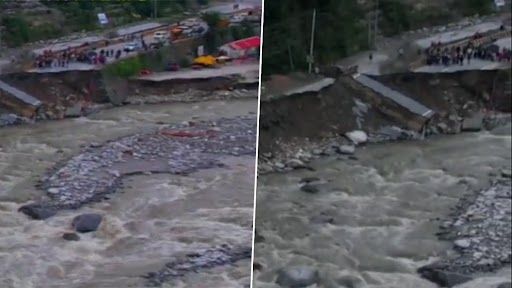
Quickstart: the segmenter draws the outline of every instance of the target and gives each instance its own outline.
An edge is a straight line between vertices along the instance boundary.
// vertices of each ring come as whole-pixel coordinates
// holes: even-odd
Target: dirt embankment
[[[374,77],[375,79],[388,86],[405,94],[432,109],[443,116],[449,113],[454,109],[460,110],[462,112],[467,112],[467,110],[459,108],[470,102],[475,102],[479,108],[483,108],[508,113],[512,112],[512,106],[510,94],[506,94],[508,80],[510,86],[510,70],[475,70],[473,71],[461,71],[453,73],[408,73],[392,74]],[[464,117],[469,115],[460,115]]]
[[[322,139],[359,128],[357,112],[358,102],[367,107],[362,128],[368,130],[375,130],[381,125],[397,124],[391,119],[363,101],[367,97],[362,93],[358,93],[340,78],[331,86],[322,90],[318,93],[314,92],[299,94],[268,101],[262,101],[260,111],[260,132],[259,148],[262,153],[280,149],[280,143],[297,138]]]
[[[495,107],[496,111],[511,112],[510,96],[505,93],[508,77],[507,72],[491,71],[461,71],[463,72],[438,74],[428,73],[402,73],[375,77],[375,79],[419,102],[436,112],[434,124],[430,123],[392,102],[359,85],[349,76],[340,76],[333,85],[319,92],[301,94],[269,101],[262,101],[261,105],[260,120],[261,128],[259,148],[261,152],[274,152],[287,149],[285,143],[298,141],[296,139],[320,140],[357,129],[372,133],[390,125],[418,132],[422,131],[424,125],[432,126],[442,122],[447,129],[439,133],[460,132],[461,122],[478,111]]]
[[[37,115],[32,116],[38,119],[61,119],[65,117],[74,117],[86,114],[90,107],[94,107],[94,104],[103,104],[112,103],[116,105],[123,104],[129,96],[134,96],[141,98],[148,96],[167,96],[173,94],[184,93],[191,90],[202,91],[231,90],[241,88],[256,89],[257,85],[251,84],[242,84],[234,77],[219,77],[206,79],[174,80],[157,82],[131,79],[117,79],[106,77],[99,71],[68,71],[55,73],[15,73],[2,76],[2,80],[40,100],[43,104]]]

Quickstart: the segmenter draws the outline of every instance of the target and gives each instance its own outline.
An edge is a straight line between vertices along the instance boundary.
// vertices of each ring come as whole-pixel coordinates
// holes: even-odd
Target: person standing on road
[[[404,50],[401,46],[398,51],[398,54],[399,58],[402,58],[404,53]]]
[[[369,60],[372,61],[373,57],[373,55],[370,51],[369,56]]]

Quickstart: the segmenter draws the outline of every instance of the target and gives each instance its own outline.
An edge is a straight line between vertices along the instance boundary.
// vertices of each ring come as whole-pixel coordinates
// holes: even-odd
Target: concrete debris
[[[484,117],[483,113],[479,112],[477,113],[476,113],[470,117],[464,119],[462,123],[462,131],[472,132],[476,132],[481,130],[483,127],[483,123]]]
[[[344,134],[348,138],[356,145],[362,144],[367,142],[368,141],[368,137],[366,133],[363,131],[359,130],[355,130]]]

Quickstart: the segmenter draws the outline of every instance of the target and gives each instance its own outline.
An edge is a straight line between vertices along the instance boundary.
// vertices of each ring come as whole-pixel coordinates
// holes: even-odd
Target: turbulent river
[[[99,143],[136,133],[154,130],[166,124],[198,119],[205,120],[256,114],[257,100],[217,101],[187,104],[169,104],[129,106],[108,110],[86,117],[0,129],[0,288],[32,288],[147,287],[141,275],[160,270],[166,263],[183,254],[193,253],[224,244],[250,247],[252,238],[254,157],[244,156],[223,158],[224,167],[200,170],[187,176],[164,174],[136,175],[125,178],[123,187],[108,200],[83,206],[76,210],[65,210],[46,220],[32,220],[16,210],[22,205],[39,198],[43,192],[34,186],[48,169],[80,152],[80,147],[94,142]],[[164,287],[244,287],[250,283],[250,259],[244,259],[231,265],[223,265],[188,274],[163,284]],[[63,233],[72,230],[69,223],[75,215],[86,212],[99,213],[105,217],[97,232],[80,234],[81,241],[67,241],[62,238]]]
[[[317,269],[319,282],[311,287],[396,288],[433,288],[438,286],[422,278],[416,273],[416,269],[432,262],[452,247],[452,242],[438,240],[435,234],[438,230],[439,218],[447,217],[453,207],[461,196],[471,190],[475,191],[487,187],[492,174],[511,166],[511,148],[510,125],[493,132],[462,134],[429,139],[425,141],[381,144],[360,148],[356,153],[358,160],[339,160],[334,157],[318,159],[311,164],[315,171],[297,170],[283,174],[270,174],[258,178],[256,230],[261,237],[255,247],[255,288],[280,287],[275,283],[281,269],[298,266]],[[498,283],[510,282],[510,266],[478,280],[462,284],[464,288],[496,288]],[[318,193],[306,193],[300,190],[300,181],[306,177],[320,178]]]

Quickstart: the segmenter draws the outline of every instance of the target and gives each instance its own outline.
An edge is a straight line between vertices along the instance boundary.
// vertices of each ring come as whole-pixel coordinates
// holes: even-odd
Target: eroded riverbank
[[[251,247],[254,170],[254,156],[221,156],[221,167],[197,171],[187,175],[158,174],[126,176],[123,180],[124,185],[109,200],[85,205],[75,210],[63,210],[54,216],[43,221],[33,221],[16,209],[34,199],[42,199],[43,192],[35,187],[40,177],[49,169],[72,158],[92,143],[102,143],[136,134],[149,134],[168,127],[168,123],[218,121],[222,116],[228,118],[247,117],[255,119],[256,100],[202,102],[190,104],[170,104],[127,106],[104,111],[85,117],[54,122],[44,122],[31,125],[0,129],[0,203],[1,211],[0,244],[1,269],[0,287],[145,287],[150,284],[142,276],[161,269],[181,255],[192,254],[218,247]],[[246,259],[227,266],[221,265],[175,279],[167,279],[163,286],[178,287],[239,287],[249,283],[250,271],[250,260]],[[97,232],[80,234],[80,241],[67,241],[61,238],[63,233],[69,231],[72,218],[81,213],[98,213],[105,217]]]

